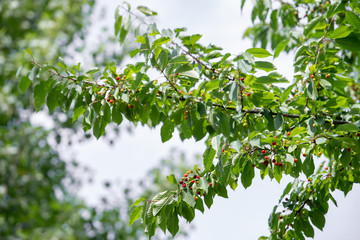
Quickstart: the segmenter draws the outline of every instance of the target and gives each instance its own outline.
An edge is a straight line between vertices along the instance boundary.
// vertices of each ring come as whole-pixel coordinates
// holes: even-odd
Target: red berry
[[[287,135],[290,136],[292,134],[289,132],[287,132]]]
[[[192,180],[191,183],[195,183],[195,180]]]
[[[244,77],[240,77],[242,78],[239,80],[244,81]]]
[[[276,142],[274,141],[273,140],[272,145],[276,145]]]
[[[313,74],[309,77],[314,78],[316,76]]]
[[[188,178],[185,178],[184,181],[188,181]]]
[[[278,165],[280,166],[278,167],[282,167],[283,165],[283,163],[281,161]]]
[[[246,93],[246,94],[249,98],[251,95],[251,93]]]
[[[186,187],[186,183],[185,182],[182,186],[185,188]]]
[[[282,219],[283,217],[284,216],[279,216],[279,219]]]
[[[255,167],[255,164],[252,164],[252,167]]]
[[[189,114],[188,113],[187,109],[185,112],[185,115]]]
[[[277,161],[274,159],[271,161],[274,163]]]
[[[161,95],[162,93],[162,91],[158,91],[158,94]]]
[[[120,77],[116,77],[116,80],[119,81],[120,79]]]
[[[134,107],[134,105],[131,104],[130,107],[132,110]]]
[[[298,160],[296,157],[294,160],[295,163],[299,161]]]
[[[309,182],[312,180],[309,178],[308,181]]]
[[[270,158],[267,156],[264,157],[266,161],[267,160]]]
[[[183,184],[184,182],[182,180],[178,183]]]
[[[201,192],[199,191],[197,191],[197,193],[199,196]]]
[[[181,90],[178,92],[181,94],[185,93]]]
[[[112,100],[110,100],[109,103],[112,104],[115,102]]]
[[[262,150],[261,153],[264,154],[266,153],[266,150]]]
[[[278,161],[277,163],[275,160],[274,165],[278,165]]]
[[[188,177],[188,174],[184,174],[184,177]]]
[[[106,98],[108,99],[105,101],[110,102],[110,98]]]
[[[266,160],[263,162],[265,166],[267,166],[269,162],[270,161]]]
[[[186,120],[189,118],[186,116],[183,118]]]
[[[212,186],[212,182],[211,183],[210,181],[209,186]]]
[[[303,157],[306,157],[306,154],[304,152]]]
[[[190,186],[190,190],[193,190],[192,186],[191,188]]]
[[[200,176],[198,174],[196,178],[199,179],[200,179]]]
[[[346,148],[348,149],[346,150],[350,152],[352,150],[350,148]]]
[[[222,148],[222,152],[226,151],[224,150],[226,149]]]
[[[196,179],[197,177],[197,175],[193,175],[193,178]]]
[[[325,170],[328,170],[328,167],[325,167]]]
[[[360,133],[357,133],[358,138],[360,135]]]
[[[275,140],[277,137],[278,136],[274,136]]]

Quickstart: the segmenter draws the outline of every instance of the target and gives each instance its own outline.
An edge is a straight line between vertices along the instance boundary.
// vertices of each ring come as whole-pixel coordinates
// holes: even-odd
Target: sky
[[[115,145],[111,147],[101,139],[97,141],[93,139],[85,143],[75,145],[76,158],[83,164],[91,167],[94,184],[83,189],[78,194],[89,203],[96,205],[102,190],[102,183],[106,180],[114,181],[119,179],[123,182],[127,180],[135,181],[145,176],[148,170],[156,166],[160,160],[169,156],[171,148],[175,147],[190,157],[201,153],[206,149],[203,141],[197,142],[190,140],[181,141],[176,131],[171,140],[165,143],[161,143],[160,128],[150,129],[146,127],[137,126],[132,134],[122,131],[120,138],[115,141]],[[251,41],[242,39],[242,35],[246,28],[250,25],[251,1],[247,1],[245,8],[241,13],[240,8],[240,0],[225,0],[221,1],[209,0],[184,0],[180,1],[170,0],[155,0],[149,1],[131,0],[132,5],[145,5],[159,13],[156,21],[159,29],[166,28],[187,27],[189,34],[202,33],[201,42],[205,44],[211,43],[223,47],[225,52],[237,53],[242,52],[251,47]],[[246,190],[240,185],[235,191],[229,190],[229,199],[218,197],[214,200],[212,208],[203,214],[197,211],[194,222],[195,230],[191,231],[188,240],[194,240],[205,239],[209,240],[222,239],[256,239],[262,235],[268,235],[267,219],[283,190],[290,178],[284,178],[280,185],[275,181],[261,180],[258,173],[251,187]],[[360,198],[360,186],[355,186],[345,200],[342,193],[335,193],[339,208],[330,203],[329,213],[325,216],[327,222],[323,232],[316,230],[314,238],[318,240],[339,239],[354,240],[359,238],[360,234],[359,224],[360,220],[360,209],[358,205]],[[278,72],[289,77],[292,73],[292,56],[282,54],[274,63],[278,68]],[[101,1],[101,5],[107,7],[106,22],[111,30],[114,23],[114,9],[123,1],[108,0]],[[99,14],[99,5],[95,14]]]

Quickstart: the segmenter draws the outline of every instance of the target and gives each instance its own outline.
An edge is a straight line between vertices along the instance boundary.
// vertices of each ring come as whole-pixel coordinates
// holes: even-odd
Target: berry
[[[312,180],[309,178],[308,181],[309,182]]]
[[[280,215],[279,218],[280,219],[282,219],[284,217]]]
[[[296,159],[295,157],[294,162],[297,163],[298,161],[297,157]]]
[[[320,152],[319,151],[318,156],[321,156],[322,154],[322,152]]]
[[[274,145],[275,147],[276,143],[275,140],[274,142],[273,140],[272,145]]]
[[[246,94],[249,98],[251,95],[251,93],[246,93]]]
[[[210,181],[209,186],[212,186],[212,182],[211,183]]]
[[[255,164],[252,164],[252,167],[255,167]]]
[[[283,165],[283,163],[281,161],[278,165],[280,166],[278,167],[282,167]]]
[[[275,160],[274,165],[278,165],[278,161],[277,163]]]
[[[120,77],[116,77],[116,80],[119,81],[120,79]]]
[[[289,132],[287,132],[287,136],[290,136],[292,134]]]
[[[191,180],[191,183],[195,183],[195,180]]]
[[[191,188],[190,186],[190,190],[193,190],[192,186]]]
[[[130,107],[132,110],[134,107],[134,105],[131,104]]]
[[[196,178],[199,179],[200,179],[200,176],[198,174]]]
[[[103,93],[100,91],[98,91],[97,94],[100,95]]]
[[[314,78],[316,76],[313,74],[309,77]]]
[[[189,118],[186,116],[183,118],[186,120]]]
[[[306,154],[304,152],[303,157],[306,157]]]
[[[222,151],[223,152],[226,150],[223,148]]]
[[[199,191],[197,191],[197,193],[199,196],[201,192]]]
[[[185,176],[183,177],[188,177],[188,173],[187,173],[183,175]]]
[[[197,177],[197,175],[193,175],[193,178],[196,179]]]
[[[179,92],[180,94],[184,94],[184,93],[181,89]]]
[[[184,181],[188,181],[188,178],[185,178]]]
[[[109,102],[110,102],[110,98],[107,98],[106,101]]]
[[[240,77],[242,78],[239,80],[244,81],[244,77]]]
[[[328,170],[328,167],[325,167],[325,170]]]
[[[264,157],[266,161],[267,160],[270,158],[267,156]]]
[[[183,184],[184,182],[182,180],[178,183]]]
[[[110,100],[109,103],[112,104],[115,102],[112,100]]]
[[[185,188],[186,187],[186,183],[185,182],[182,186]]]
[[[187,109],[185,112],[185,115],[189,114],[188,113]]]
[[[270,161],[266,160],[263,162],[265,166],[267,166],[269,162]]]
[[[274,159],[271,161],[274,163],[277,161]]]
[[[162,91],[158,91],[158,94],[161,95],[162,93]]]
[[[266,150],[262,150],[261,153],[264,154],[266,153]]]
[[[346,148],[348,149],[346,150],[350,152],[352,150],[350,148]]]
[[[229,101],[228,104],[232,104],[232,101]]]
[[[196,195],[195,200],[198,200],[198,197]]]

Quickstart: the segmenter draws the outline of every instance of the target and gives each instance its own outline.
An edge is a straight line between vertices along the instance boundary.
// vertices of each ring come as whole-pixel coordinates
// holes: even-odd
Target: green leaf
[[[117,104],[116,106],[112,108],[112,121],[118,125],[122,123],[123,119],[122,112],[121,114],[120,104]]]
[[[154,16],[158,14],[156,12],[149,9],[148,7],[144,6],[138,6],[137,9],[145,15],[148,16]]]
[[[20,91],[24,93],[28,88],[31,84],[32,81],[30,80],[29,75],[24,75],[21,79],[19,85],[19,89],[22,90]]]
[[[139,199],[138,199],[132,204],[130,208],[131,208],[138,205],[145,200],[147,200],[145,198],[141,198]]]
[[[284,51],[289,41],[289,39],[285,39],[283,40],[276,46],[274,54],[274,59],[278,57],[281,52]]]
[[[28,48],[24,51],[27,53],[31,56],[33,56],[33,53],[30,47],[26,47]]]
[[[206,128],[206,122],[204,118],[200,118],[202,119],[195,121],[193,127],[192,132],[194,137],[196,141],[198,141],[204,138],[207,132],[205,126]]]
[[[74,112],[72,119],[73,122],[77,120],[85,111],[86,109],[84,105],[81,105],[75,109]]]
[[[335,40],[338,45],[343,48],[347,50],[355,52],[359,52],[360,50],[360,46],[359,41],[360,43],[360,38],[352,33],[348,36],[344,38],[340,38]]]
[[[188,204],[190,204],[188,205],[194,208],[196,203],[195,200],[195,196],[193,195],[189,192],[185,190],[182,192],[183,200]]]
[[[192,79],[199,79],[199,74],[194,70],[190,70],[192,71],[188,71],[180,73],[180,76],[184,76]]]
[[[338,128],[337,126],[335,130],[338,131],[354,132],[358,132],[359,130],[360,129],[353,124],[347,123],[349,124],[344,124],[338,126]]]
[[[121,26],[122,22],[122,17],[119,13],[119,8],[118,6],[115,12],[115,22],[114,26],[115,32],[115,36],[118,36]]]
[[[282,83],[288,83],[288,80],[287,80],[283,78],[279,78],[281,79],[274,78],[267,76],[262,76],[257,78],[256,78],[254,82],[252,83],[257,84],[265,84]]]
[[[252,163],[249,161],[248,160],[241,175],[241,181],[245,189],[252,185],[252,179],[253,179],[255,174],[254,173],[254,167],[252,167]]]
[[[177,184],[177,182],[174,174],[170,174],[172,175],[167,176],[167,179],[170,183]]]
[[[274,125],[276,130],[280,129],[282,126],[283,122],[283,118],[282,114],[277,114],[276,118],[275,119]]]
[[[308,177],[314,173],[315,168],[313,158],[311,155],[308,155],[304,161],[302,165],[302,169],[303,171],[306,176],[307,177]]]
[[[250,72],[252,68],[251,64],[247,61],[242,59],[238,61],[237,62],[238,68],[244,73],[250,73]]]
[[[131,212],[129,220],[129,226],[131,226],[136,220],[140,218],[142,208],[143,208],[142,206],[138,206],[134,208]]]
[[[203,155],[203,162],[205,170],[206,171],[208,171],[211,167],[213,163],[213,160],[216,154],[216,152],[212,147],[210,144],[205,151]]]
[[[360,31],[360,17],[356,14],[352,12],[348,11],[346,13],[346,18],[345,18],[348,23],[353,27],[359,31]]]
[[[339,26],[339,27],[334,30],[334,31],[331,32],[326,36],[332,39],[342,38],[346,37],[352,32],[354,31],[350,28],[352,27],[346,26]]]
[[[187,222],[191,222],[194,218],[195,217],[195,213],[194,208],[189,206],[187,203],[183,202],[182,201],[179,205],[180,207],[180,211],[179,211],[182,217],[183,216],[187,221]]]
[[[333,98],[329,100],[325,106],[325,107],[330,108],[335,108],[346,107],[347,105],[347,98],[340,96],[339,97]]]
[[[93,135],[98,139],[103,135],[105,134],[105,128],[108,123],[109,123],[110,119],[110,109],[106,102],[105,105],[103,105],[102,111],[96,116],[93,127]]]
[[[121,45],[124,41],[126,36],[127,35],[130,28],[131,22],[131,16],[129,15],[125,18],[124,23],[120,30],[120,34],[119,41]]]
[[[152,211],[153,209],[153,216],[157,216],[160,212],[163,207],[166,206],[167,202],[168,202],[169,198],[167,195],[165,198],[161,199],[154,203],[153,207]]]
[[[289,86],[281,95],[280,100],[280,104],[283,104],[288,98],[293,88],[296,84],[293,84]]]
[[[172,135],[174,131],[174,123],[170,120],[166,119],[168,120],[165,120],[161,128],[161,138],[163,143],[171,139]]]
[[[291,137],[295,136],[299,134],[306,133],[307,131],[308,130],[304,127],[298,127],[294,128],[291,132],[290,138]]]
[[[174,237],[179,230],[179,223],[177,211],[176,212],[174,207],[170,212],[167,219],[167,228],[172,235]]]
[[[195,35],[190,36],[190,43],[191,45],[195,45],[198,40],[203,36],[199,34],[195,34]]]
[[[304,31],[304,35],[307,36],[316,26],[319,22],[323,20],[323,16],[321,16],[323,15],[319,16],[311,20],[305,27]]]
[[[42,106],[45,102],[45,99],[48,93],[48,89],[50,84],[51,84],[51,81],[41,81],[40,83],[35,86],[33,94],[35,109],[36,107],[36,111],[39,111]]]
[[[323,229],[325,225],[325,218],[322,212],[321,214],[321,211],[313,210],[315,211],[310,212],[310,217],[311,221],[318,229],[323,230]]]
[[[52,113],[54,109],[58,106],[59,106],[59,97],[61,93],[61,89],[62,89],[61,85],[56,85],[56,86],[52,88],[49,92],[47,96],[46,103],[50,113]]]
[[[251,54],[255,57],[260,58],[263,58],[268,57],[273,55],[271,54],[266,50],[262,48],[251,48],[246,50],[246,52],[252,53]]]
[[[268,72],[272,71],[277,69],[272,63],[263,61],[256,61],[255,64],[254,68],[260,69],[265,71]]]

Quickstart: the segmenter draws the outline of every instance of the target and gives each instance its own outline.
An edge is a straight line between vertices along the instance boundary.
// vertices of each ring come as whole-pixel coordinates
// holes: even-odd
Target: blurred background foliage
[[[47,62],[51,64],[57,61],[58,55],[71,60],[75,54],[87,58],[86,53],[90,58],[91,64],[101,67],[110,61],[121,62],[131,49],[131,44],[125,44],[125,47],[109,53],[104,46],[119,46],[110,34],[102,34],[101,43],[87,53],[83,52],[87,47],[88,31],[91,27],[90,17],[97,3],[93,0],[0,0],[0,7],[0,164],[0,239],[145,239],[143,227],[139,221],[128,227],[128,211],[134,199],[141,197],[149,198],[153,194],[171,187],[164,175],[174,171],[181,172],[186,171],[186,164],[181,154],[177,153],[149,172],[145,180],[130,184],[125,187],[114,186],[109,182],[104,183],[104,187],[109,189],[109,196],[103,197],[101,206],[89,206],[75,195],[75,191],[82,185],[81,179],[75,177],[74,172],[85,171],[86,167],[79,166],[76,161],[70,162],[61,158],[58,145],[63,144],[62,139],[68,139],[68,146],[75,139],[82,141],[90,136],[76,134],[80,126],[72,122],[70,117],[56,110],[51,114],[45,112],[51,124],[46,128],[32,125],[30,120],[35,110],[31,102],[30,90],[22,94],[18,88],[17,69],[22,62],[25,48],[31,47],[37,60]],[[114,125],[112,132],[120,132]],[[110,189],[115,189],[115,194],[110,193]],[[109,144],[114,141],[108,138]],[[184,231],[181,236],[187,236]],[[131,189],[138,189],[134,193]],[[58,131],[65,128],[67,131]]]

